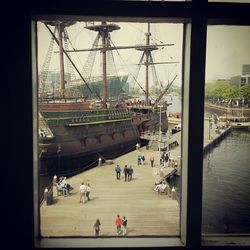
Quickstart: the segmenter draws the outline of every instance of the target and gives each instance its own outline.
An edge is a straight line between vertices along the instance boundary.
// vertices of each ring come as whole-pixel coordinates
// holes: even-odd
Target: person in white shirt
[[[84,202],[83,203],[85,202],[86,186],[84,184],[84,182],[82,182],[79,189],[80,195],[80,203]],[[83,199],[85,201],[82,201],[82,197]]]
[[[90,184],[87,184],[86,189],[86,197],[88,200],[89,202],[90,198],[89,196],[90,194]]]
[[[122,223],[122,231],[123,235],[126,235],[127,233],[127,220],[125,216],[123,216]]]
[[[60,186],[62,187],[64,197],[68,196],[69,194],[67,183],[66,178],[65,176],[61,182]]]

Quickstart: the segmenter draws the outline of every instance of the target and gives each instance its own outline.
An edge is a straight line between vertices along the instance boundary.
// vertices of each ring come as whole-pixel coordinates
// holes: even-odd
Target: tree
[[[228,85],[230,86],[226,86],[222,89],[221,93],[221,97],[224,99],[234,99],[239,97],[239,91],[237,87],[238,86],[232,85]]]
[[[240,94],[240,98],[244,98],[246,100],[250,101],[250,85],[248,84],[249,85],[245,85],[241,87],[240,88],[239,92]]]
[[[227,100],[240,98],[241,94],[242,95],[240,91],[236,85],[229,84],[228,82],[216,82],[214,83],[205,85],[205,98],[211,100]],[[243,90],[244,94],[245,96],[246,94],[244,93],[248,91],[247,90]]]

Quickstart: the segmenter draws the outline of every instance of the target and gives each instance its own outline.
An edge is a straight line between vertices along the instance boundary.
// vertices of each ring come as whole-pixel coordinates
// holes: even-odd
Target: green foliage
[[[246,85],[239,88],[238,87],[237,85],[230,84],[227,82],[216,82],[212,83],[207,83],[205,86],[205,97],[206,99],[215,100],[223,100],[228,99],[226,100],[235,99],[242,99],[244,96],[244,98],[249,100],[250,98],[250,85]]]
[[[245,85],[241,87],[239,93],[240,91],[240,97],[245,99],[246,101],[247,99],[250,100],[250,85],[248,84],[249,85]]]

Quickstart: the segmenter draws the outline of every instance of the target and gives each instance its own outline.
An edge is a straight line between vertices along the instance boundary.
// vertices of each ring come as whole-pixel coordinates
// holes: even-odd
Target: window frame
[[[106,238],[99,241],[103,247],[148,247],[149,245],[153,247],[169,247],[191,249],[197,249],[207,245],[212,245],[210,236],[202,235],[201,223],[202,207],[202,189],[203,144],[203,137],[204,97],[205,73],[206,43],[206,37],[207,25],[217,25],[221,24],[236,25],[250,25],[250,19],[247,15],[250,11],[250,4],[214,3],[203,0],[196,0],[184,2],[158,2],[136,1],[97,1],[91,0],[77,5],[73,7],[69,4],[63,3],[56,9],[54,4],[49,4],[45,1],[39,7],[35,6],[31,6],[28,11],[31,16],[31,29],[30,33],[32,49],[32,69],[31,67],[33,92],[32,99],[33,103],[37,103],[37,90],[36,86],[37,72],[36,61],[37,51],[34,45],[36,41],[36,34],[35,21],[40,19],[46,13],[55,16],[66,15],[65,18],[76,15],[95,20],[103,18],[107,16],[116,20],[119,15],[119,21],[146,21],[150,18],[172,22],[184,23],[183,56],[183,87],[182,106],[183,114],[182,123],[186,125],[183,126],[182,137],[181,162],[182,160],[182,177],[180,217],[180,238],[168,237],[164,239],[158,238],[133,238],[119,239],[119,243],[116,238],[108,239],[108,246],[105,242]],[[33,198],[34,224],[34,238],[36,247],[60,246],[79,247],[98,247],[94,244],[96,239],[75,239],[70,238],[52,239],[41,239],[39,235],[39,229],[40,225],[39,214],[38,184],[38,170],[33,168],[33,182],[34,194]],[[33,134],[37,127],[37,111],[33,104]],[[34,165],[37,164],[38,155],[35,149],[33,155]],[[237,244],[241,244],[236,237],[230,237],[230,241]],[[37,138],[33,135],[33,149],[37,148]],[[223,242],[223,236],[219,238],[219,242]],[[243,238],[248,239],[247,244],[249,244],[249,238]],[[225,241],[225,245],[229,244]]]

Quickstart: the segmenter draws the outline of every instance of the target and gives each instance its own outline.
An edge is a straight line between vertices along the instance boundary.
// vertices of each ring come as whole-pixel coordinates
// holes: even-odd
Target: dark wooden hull
[[[70,120],[71,124],[67,123],[69,115],[76,116],[76,110],[66,111],[63,118],[63,113],[55,113],[48,112],[48,114],[44,113],[46,119],[49,124],[49,128],[54,136],[53,140],[47,145],[47,149],[40,154],[40,174],[43,175],[70,175],[96,165],[99,157],[111,159],[135,149],[135,144],[140,143],[146,145],[147,142],[140,139],[140,135],[147,131],[159,131],[159,113],[146,110],[135,113],[131,112],[133,116],[126,116],[126,112],[122,113],[123,110],[113,109],[113,117],[108,114],[108,120],[99,121],[95,120],[91,122],[83,122],[78,118],[74,118],[74,123]],[[167,114],[163,112],[161,116],[162,122],[162,131],[167,132]],[[100,117],[100,109],[96,117]],[[83,114],[78,113],[79,117]],[[103,113],[108,112],[105,109]],[[115,112],[120,115],[116,116]]]

